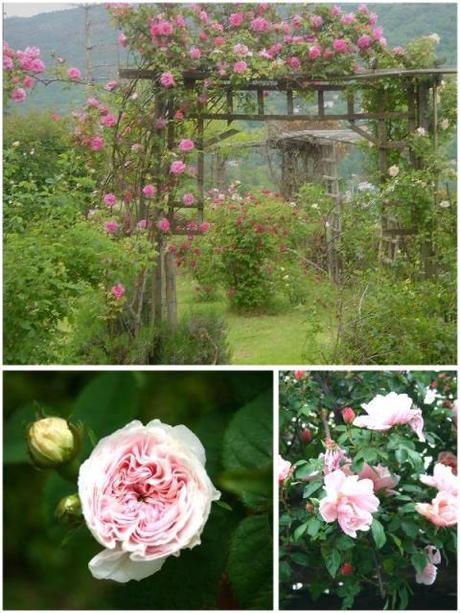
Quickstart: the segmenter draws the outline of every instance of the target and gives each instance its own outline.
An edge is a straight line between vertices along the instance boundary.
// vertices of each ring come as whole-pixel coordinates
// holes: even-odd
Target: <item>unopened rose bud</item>
[[[76,527],[81,524],[83,518],[80,499],[77,493],[65,497],[61,499],[56,508],[55,514],[58,520],[64,525],[68,527]]]
[[[305,371],[301,370],[297,370],[295,371],[294,372],[294,376],[297,381],[299,381],[303,379],[305,375]]]
[[[306,511],[310,513],[314,511],[314,507],[312,503],[308,502],[306,505]]]
[[[345,576],[350,575],[353,571],[353,567],[351,563],[343,563],[340,569],[341,575]]]
[[[303,443],[306,444],[310,442],[312,438],[312,436],[311,431],[307,428],[306,428],[302,431],[301,435]]]
[[[50,417],[38,420],[30,425],[27,432],[27,440],[30,453],[33,460],[36,465],[41,468],[51,468],[58,467],[68,462],[73,459],[78,451],[79,445],[77,430],[64,419],[59,417]]]
[[[353,422],[356,416],[356,415],[352,408],[350,407],[345,407],[341,412],[344,422],[348,424]]]

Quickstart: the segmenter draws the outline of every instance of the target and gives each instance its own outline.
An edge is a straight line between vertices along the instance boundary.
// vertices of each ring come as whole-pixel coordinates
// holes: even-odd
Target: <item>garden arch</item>
[[[303,73],[276,80],[249,80],[237,84],[225,79],[213,79],[209,89],[215,95],[212,108],[198,98],[196,112],[187,117],[195,121],[197,156],[197,187],[198,199],[196,205],[198,222],[203,220],[204,204],[204,154],[207,147],[235,133],[230,126],[235,121],[298,121],[305,120],[319,122],[345,122],[348,129],[377,148],[379,173],[382,181],[388,176],[388,155],[391,150],[406,151],[414,168],[420,168],[420,159],[410,146],[410,138],[420,127],[431,135],[435,152],[438,145],[438,101],[437,90],[444,76],[457,73],[455,68],[382,69],[360,72],[345,76],[336,76],[323,80],[312,80]],[[173,255],[166,252],[161,244],[155,278],[155,319],[159,321],[165,318],[174,329],[177,321],[175,263]],[[120,69],[120,79],[151,81],[155,94],[157,116],[172,117],[180,102],[171,91],[165,92],[158,83],[159,75],[154,69]],[[402,236],[417,233],[417,228],[392,227],[388,209],[396,203],[387,202],[381,212],[383,245],[387,240],[391,244]],[[404,109],[389,108],[384,85],[389,82],[398,83],[404,95]],[[185,89],[191,92],[213,75],[191,69],[182,74]],[[169,201],[167,215],[173,235],[199,234],[199,231],[183,227],[176,223],[173,212],[182,205]],[[278,92],[285,97],[285,112],[266,112],[265,93]],[[379,110],[367,111],[360,107],[360,94],[372,88],[379,96]],[[314,100],[314,111],[308,114],[296,113],[294,107],[296,95],[310,93]],[[228,129],[209,141],[205,142],[205,121],[225,121]],[[389,129],[390,121],[395,120],[407,120],[407,136],[402,140],[394,140]],[[422,248],[423,269],[426,276],[431,274],[432,247],[428,236]],[[326,97],[335,92],[342,96],[344,107],[340,112],[327,112]],[[255,110],[242,112],[237,106],[237,95],[243,93],[254,96]],[[166,130],[168,147],[171,151],[175,145],[174,122],[169,121]],[[372,129],[365,129],[361,122],[366,122]],[[436,203],[436,189],[432,195]]]

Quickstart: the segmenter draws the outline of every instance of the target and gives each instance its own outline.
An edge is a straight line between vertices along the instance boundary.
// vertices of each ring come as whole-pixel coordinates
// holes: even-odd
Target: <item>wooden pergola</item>
[[[395,119],[407,121],[408,137],[419,128],[423,128],[433,136],[433,147],[437,148],[438,115],[437,90],[444,76],[456,74],[456,68],[435,67],[424,69],[396,69],[367,71],[345,76],[331,76],[323,80],[317,79],[313,80],[304,74],[293,74],[289,77],[276,80],[254,80],[238,83],[225,79],[216,80],[214,76],[201,71],[184,71],[183,76],[184,87],[192,92],[205,80],[212,78],[209,90],[213,95],[212,109],[205,103],[197,101],[196,112],[187,118],[196,121],[197,175],[197,188],[198,198],[196,206],[199,221],[203,220],[204,198],[205,149],[209,146],[233,134],[234,130],[228,128],[234,121],[255,121],[262,122],[307,120],[318,122],[344,122],[346,129],[377,148],[380,177],[384,180],[388,175],[388,152],[395,149],[408,151],[412,165],[416,168],[420,167],[420,161],[410,148],[407,140],[392,140],[388,129],[389,123]],[[156,301],[158,305],[156,315],[161,320],[165,315],[173,327],[177,318],[176,311],[174,259],[160,254],[157,275]],[[156,91],[156,111],[158,115],[172,117],[180,102],[175,100],[171,89],[166,93],[158,84],[159,75],[156,70],[120,69],[120,78],[132,80],[150,80]],[[387,109],[384,84],[389,81],[397,82],[405,96],[405,108],[397,110]],[[370,88],[380,93],[381,110],[367,111],[360,107],[359,93]],[[278,92],[285,97],[285,112],[274,113],[267,110],[264,97],[267,92]],[[205,121],[225,121],[228,127],[218,137],[205,141]],[[315,111],[308,114],[295,112],[295,97],[306,93],[311,94]],[[175,223],[174,212],[182,204],[169,201],[168,206],[168,216],[171,222],[171,229],[174,234],[191,234],[195,233]],[[340,112],[330,112],[325,103],[328,94],[340,92],[344,98],[344,110]],[[254,93],[254,112],[238,110],[237,97],[241,92]],[[174,121],[169,121],[167,128],[167,142],[170,149],[175,147]],[[385,220],[387,216],[385,209],[382,213],[382,233],[389,232],[392,236],[404,230],[387,227]],[[424,255],[425,265],[431,254],[428,243]],[[365,129],[362,122],[369,122],[375,126],[374,130]],[[166,279],[163,291],[162,277]],[[165,293],[166,302],[162,297]]]

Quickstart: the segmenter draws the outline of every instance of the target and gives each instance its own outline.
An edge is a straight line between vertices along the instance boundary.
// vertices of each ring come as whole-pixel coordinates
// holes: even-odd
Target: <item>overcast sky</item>
[[[41,13],[72,8],[76,5],[72,3],[53,3],[33,2],[27,3],[17,2],[3,3],[3,12],[6,17],[29,17]]]

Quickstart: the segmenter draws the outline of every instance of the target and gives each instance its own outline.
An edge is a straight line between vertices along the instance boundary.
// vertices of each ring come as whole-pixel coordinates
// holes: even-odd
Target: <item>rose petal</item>
[[[166,557],[147,561],[134,561],[130,559],[129,553],[118,550],[112,550],[104,549],[89,562],[89,569],[92,575],[97,579],[106,579],[118,582],[123,583],[133,580],[139,581],[155,573],[160,570],[167,558]]]

